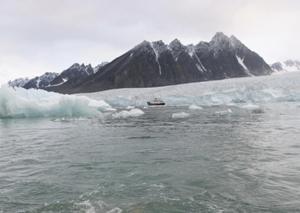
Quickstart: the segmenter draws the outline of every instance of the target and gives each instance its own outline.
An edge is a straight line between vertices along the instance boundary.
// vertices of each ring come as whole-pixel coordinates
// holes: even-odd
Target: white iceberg
[[[84,96],[66,95],[59,94],[42,90],[38,90],[32,89],[28,90],[21,88],[13,88],[2,86],[0,89],[0,118],[15,118],[38,117],[91,117],[102,116],[102,111],[112,110],[111,106],[102,100],[93,100],[89,98]]]
[[[190,116],[190,114],[185,112],[180,112],[178,113],[173,113],[171,117],[174,119],[181,119],[186,118]]]
[[[189,106],[189,109],[192,110],[200,110],[204,109],[200,106],[193,104]]]
[[[134,117],[138,117],[144,114],[144,112],[140,109],[135,108],[130,110],[125,110],[118,112],[117,112],[113,114],[112,115],[113,118],[123,118]]]

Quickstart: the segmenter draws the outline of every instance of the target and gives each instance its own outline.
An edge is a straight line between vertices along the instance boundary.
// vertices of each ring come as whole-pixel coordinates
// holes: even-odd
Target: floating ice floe
[[[117,112],[113,114],[112,115],[113,118],[123,118],[134,117],[138,117],[144,114],[144,112],[142,110],[134,108],[135,109],[127,110],[129,111],[125,110],[122,111],[118,112]]]
[[[106,212],[107,213],[122,213],[123,212],[122,209],[121,209],[117,207],[115,208],[114,208]]]
[[[245,104],[247,105],[242,105],[241,108],[248,110],[249,110],[253,113],[260,114],[260,113],[264,113],[264,109],[259,106],[260,105],[250,104]]]
[[[241,108],[249,110],[259,109],[260,107],[260,106],[253,104],[245,104],[247,105],[242,105]]]
[[[126,109],[129,110],[136,108],[133,106],[127,106]]]
[[[185,112],[180,112],[178,113],[173,113],[171,117],[174,119],[181,119],[186,118],[190,116],[190,114]]]
[[[204,109],[200,106],[198,106],[194,104],[193,104],[189,106],[189,109],[192,110],[201,110]]]

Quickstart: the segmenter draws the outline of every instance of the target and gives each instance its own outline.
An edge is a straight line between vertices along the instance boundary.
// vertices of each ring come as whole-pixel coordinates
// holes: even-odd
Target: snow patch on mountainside
[[[68,80],[68,78],[62,78],[62,82],[57,84],[48,85],[47,87],[54,87],[59,86],[67,82]]]
[[[245,64],[244,63],[244,59],[240,57],[237,55],[236,56],[236,57],[238,61],[238,63],[242,66],[245,71],[249,76],[253,76],[249,71],[249,70]]]
[[[160,62],[159,64],[159,53],[158,49],[157,49],[155,44],[152,42],[150,43],[152,50],[153,48],[154,55],[155,53],[155,57],[159,70],[159,74],[161,75],[162,74]]]
[[[192,59],[193,58],[196,59],[197,63],[196,64],[197,69],[201,72],[203,72],[207,71],[205,67],[203,65],[197,54],[196,54],[194,45],[190,45],[187,47],[188,53]]]

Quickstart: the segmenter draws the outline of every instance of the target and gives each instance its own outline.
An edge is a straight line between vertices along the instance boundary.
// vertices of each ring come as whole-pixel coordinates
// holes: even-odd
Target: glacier
[[[299,106],[300,98],[300,72],[293,72],[280,75],[276,75],[257,77],[250,77],[229,79],[223,80],[184,84],[170,86],[149,88],[116,89],[93,93],[89,93],[73,95],[64,95],[52,92],[48,92],[43,90],[16,88],[5,86],[0,86],[0,118],[17,118],[40,117],[102,117],[108,115],[112,118],[124,118],[141,116],[145,113],[140,109],[147,108],[147,101],[157,98],[162,99],[169,107],[186,107],[186,110],[194,110],[212,106],[236,106],[242,109],[260,113],[264,112],[266,104],[292,102]]]
[[[200,106],[229,105],[238,105],[242,106],[248,104],[261,104],[279,102],[300,102],[300,72],[296,72],[292,73],[286,73],[282,75],[276,75],[255,77],[235,78],[222,80],[183,84],[169,86],[149,88],[136,88],[116,89],[93,93],[80,94],[96,100],[104,100],[113,107],[125,107],[130,106],[143,107],[147,107],[147,101],[157,98],[164,100],[168,106],[189,106],[193,105]]]

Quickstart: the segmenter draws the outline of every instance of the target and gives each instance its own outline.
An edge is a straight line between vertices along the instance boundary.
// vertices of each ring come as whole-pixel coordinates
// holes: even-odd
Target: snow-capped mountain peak
[[[79,63],[75,63],[69,67],[69,69],[73,69],[80,68],[80,64]]]
[[[217,56],[220,51],[224,50],[228,50],[232,49],[232,47],[231,43],[230,38],[223,33],[221,32],[219,32],[215,34],[215,35],[209,43],[209,48],[214,54],[214,56]]]
[[[142,51],[148,49],[150,44],[150,42],[146,40],[143,41],[137,45],[131,50],[133,51],[137,51],[138,50]]]
[[[169,43],[168,47],[173,50],[177,50],[185,48],[184,47],[184,46],[180,41],[180,39],[179,41],[176,37],[174,40]]]
[[[182,52],[186,51],[186,46],[184,46],[177,38],[175,39],[171,42],[170,43],[168,46],[168,48],[171,52],[175,60],[177,61],[179,56]]]
[[[158,55],[167,50],[167,45],[161,40],[157,41],[151,42],[151,45],[154,50]]]
[[[225,41],[229,41],[229,37],[222,32],[217,32],[213,37],[211,40],[212,42],[216,42],[219,43]]]

